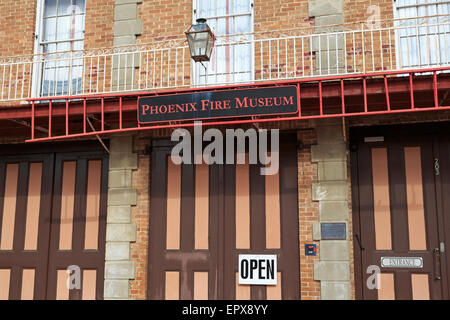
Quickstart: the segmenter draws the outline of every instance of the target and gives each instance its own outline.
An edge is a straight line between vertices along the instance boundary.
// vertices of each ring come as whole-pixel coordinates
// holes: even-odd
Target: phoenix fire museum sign
[[[298,109],[297,90],[295,86],[285,86],[281,87],[275,87],[237,90],[215,91],[185,94],[180,94],[146,97],[140,98],[138,102],[138,118],[140,123],[149,123],[171,121],[196,120],[219,118],[242,117],[261,115],[276,115],[297,113]]]

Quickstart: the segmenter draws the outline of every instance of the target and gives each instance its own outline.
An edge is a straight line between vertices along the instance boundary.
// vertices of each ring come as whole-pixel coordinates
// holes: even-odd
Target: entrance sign
[[[422,257],[381,257],[381,266],[385,268],[423,268],[423,261]]]
[[[239,254],[239,284],[254,285],[277,285],[277,255],[255,255]]]
[[[138,118],[140,123],[149,123],[169,121],[199,120],[206,119],[240,117],[244,117],[260,115],[277,115],[298,113],[297,88],[294,86],[283,86],[281,87],[275,87],[235,90],[213,91],[185,94],[181,94],[145,97],[139,98],[138,103]]]

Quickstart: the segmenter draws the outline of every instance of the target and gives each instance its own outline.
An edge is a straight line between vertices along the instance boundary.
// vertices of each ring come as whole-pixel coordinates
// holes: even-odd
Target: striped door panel
[[[408,139],[385,137],[386,142],[362,143],[358,146],[357,154],[353,158],[353,179],[359,182],[354,187],[354,202],[359,210],[359,227],[355,228],[356,236],[360,238],[360,243],[355,246],[361,258],[362,271],[362,293],[364,298],[385,300],[396,299],[408,299],[425,300],[442,298],[442,283],[438,278],[439,263],[436,259],[435,248],[439,248],[433,146],[431,139],[416,137]],[[423,268],[408,267],[383,267],[380,259],[389,257],[400,258],[418,258],[423,260]],[[366,271],[370,265],[380,266],[381,270],[378,289],[371,289],[365,284],[369,275]]]
[[[151,199],[149,245],[149,297],[153,299],[206,299],[217,293],[216,282],[218,275],[216,268],[218,256],[218,219],[217,190],[213,189],[217,186],[218,171],[216,166],[194,165],[175,165],[170,159],[170,148],[162,147],[152,152],[151,185],[150,195]]]
[[[1,157],[0,164],[0,274],[0,299],[101,299],[103,295],[103,278],[107,175],[108,163],[103,153],[62,153],[60,154],[30,155],[15,157]],[[73,289],[69,290],[68,282],[70,273],[66,270],[70,266],[80,271],[71,277]]]
[[[0,287],[4,288],[0,292],[0,299],[45,299],[46,293],[46,286],[48,255],[48,245],[50,237],[51,195],[52,190],[53,158],[48,155],[36,155],[31,158],[27,157],[9,157],[0,159]]]
[[[170,155],[171,148],[160,141],[162,147],[155,144],[152,153],[150,232],[149,247],[149,298],[154,299],[295,299],[299,296],[298,223],[297,208],[297,165],[295,137],[289,136],[281,141],[285,141],[280,152],[280,173],[270,176],[260,176],[260,166],[247,164],[227,165],[185,164],[177,165],[172,162]],[[238,284],[238,254],[278,254],[278,286],[250,286]]]

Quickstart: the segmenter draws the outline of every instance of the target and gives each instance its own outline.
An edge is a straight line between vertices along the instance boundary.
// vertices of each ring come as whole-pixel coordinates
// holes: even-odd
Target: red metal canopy
[[[190,127],[194,125],[193,121],[181,121],[144,125],[139,124],[137,118],[138,98],[145,96],[169,95],[221,90],[228,90],[293,85],[297,86],[298,104],[298,114],[286,116],[259,116],[203,121],[203,125],[212,126],[253,123],[291,121],[326,118],[428,111],[450,109],[450,99],[448,95],[450,88],[450,67],[426,69],[324,77],[261,83],[152,92],[144,92],[109,95],[98,95],[51,97],[29,99],[29,104],[0,108],[0,120],[27,121],[30,126],[30,137],[26,142],[50,141],[116,133],[183,127]]]

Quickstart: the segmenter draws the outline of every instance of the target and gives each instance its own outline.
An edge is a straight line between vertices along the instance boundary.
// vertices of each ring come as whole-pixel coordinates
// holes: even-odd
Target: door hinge
[[[440,175],[440,171],[439,160],[440,159],[436,158],[434,160],[434,167],[435,175],[438,176]]]

